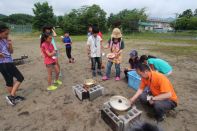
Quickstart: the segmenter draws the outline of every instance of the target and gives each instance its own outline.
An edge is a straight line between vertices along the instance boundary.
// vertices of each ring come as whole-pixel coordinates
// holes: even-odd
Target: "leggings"
[[[22,82],[24,79],[23,75],[21,73],[14,64],[15,63],[1,63],[0,66],[0,71],[3,76],[5,81],[6,81],[6,86],[8,87],[12,87],[14,83],[13,79],[14,77],[18,80],[16,81]]]

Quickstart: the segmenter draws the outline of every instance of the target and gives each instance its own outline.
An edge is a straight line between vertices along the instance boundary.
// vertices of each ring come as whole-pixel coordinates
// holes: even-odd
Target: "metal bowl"
[[[108,55],[107,53],[107,58],[111,59],[115,58],[115,54],[113,53],[109,53]]]

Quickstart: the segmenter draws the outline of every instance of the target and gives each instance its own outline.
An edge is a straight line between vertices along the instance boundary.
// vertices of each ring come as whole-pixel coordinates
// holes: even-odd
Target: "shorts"
[[[56,65],[55,61],[54,63],[48,64],[46,64],[46,67],[49,68],[54,67]]]
[[[13,78],[15,77],[18,82],[22,82],[24,79],[23,75],[21,73],[14,64],[15,63],[1,63],[0,66],[0,71],[3,76],[5,81],[6,81],[6,86],[9,87],[13,87],[14,82]]]

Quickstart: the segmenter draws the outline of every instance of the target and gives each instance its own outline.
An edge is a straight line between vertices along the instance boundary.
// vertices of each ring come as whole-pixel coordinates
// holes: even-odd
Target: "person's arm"
[[[8,51],[12,54],[13,53],[13,49],[12,42],[11,40],[8,40]]]
[[[56,51],[55,53],[55,50],[52,52],[51,53],[47,50],[45,51],[47,55],[51,57],[55,55]]]
[[[53,30],[55,29],[52,29],[53,37],[56,37],[57,35],[55,31]]]
[[[133,97],[130,99],[131,105],[134,104],[138,97],[143,93],[143,89],[139,88]]]
[[[152,71],[155,71],[154,65],[153,64],[149,64]]]
[[[90,39],[88,37],[87,46],[87,54],[89,57],[90,54],[90,50],[91,52],[90,47]]]

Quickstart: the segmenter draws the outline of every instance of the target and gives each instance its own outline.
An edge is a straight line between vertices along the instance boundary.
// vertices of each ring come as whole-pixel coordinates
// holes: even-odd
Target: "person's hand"
[[[0,58],[4,58],[4,56],[1,52],[0,54]]]
[[[8,45],[9,47],[12,46],[13,43],[12,40],[8,39]]]
[[[147,98],[147,102],[148,100],[150,105],[154,104],[153,96],[149,96],[148,94]]]
[[[134,102],[131,98],[129,101],[131,106],[135,103]]]

